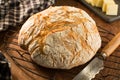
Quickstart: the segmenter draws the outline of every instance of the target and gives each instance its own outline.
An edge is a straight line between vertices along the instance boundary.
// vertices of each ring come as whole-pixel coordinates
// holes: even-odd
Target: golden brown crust
[[[84,11],[80,9],[74,7],[66,6],[58,6],[54,7],[51,7],[30,17],[25,23],[22,27],[19,34],[18,42],[21,47],[27,50],[28,50],[31,55],[32,59],[38,64],[42,66],[52,68],[69,69],[79,65],[81,65],[85,63],[91,59],[96,53],[99,48],[100,48],[101,44],[101,39],[99,34],[95,23],[93,19]]]

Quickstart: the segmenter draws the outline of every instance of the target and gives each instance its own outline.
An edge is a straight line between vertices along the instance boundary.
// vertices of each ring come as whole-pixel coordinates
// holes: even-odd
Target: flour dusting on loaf
[[[67,6],[56,6],[54,7],[50,7],[47,9],[43,11],[33,15],[26,21],[19,32],[18,43],[21,47],[29,52],[33,61],[42,66],[50,68],[65,69],[70,69],[77,66],[84,64],[90,60],[96,53],[99,48],[100,48],[101,44],[101,39],[98,31],[96,25],[95,21],[83,10],[78,8]]]

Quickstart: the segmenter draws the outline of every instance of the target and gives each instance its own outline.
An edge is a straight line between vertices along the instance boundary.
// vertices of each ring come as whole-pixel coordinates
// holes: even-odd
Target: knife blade
[[[75,76],[72,80],[90,80],[94,78],[96,74],[98,74],[100,70],[104,69],[104,63],[103,63],[105,58],[110,56],[113,52],[120,44],[120,32],[105,46],[102,50],[102,51],[99,56],[95,57],[84,69]]]

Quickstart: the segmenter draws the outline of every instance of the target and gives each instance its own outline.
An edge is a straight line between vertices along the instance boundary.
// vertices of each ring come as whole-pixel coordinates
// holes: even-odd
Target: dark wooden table
[[[21,49],[17,44],[17,39],[20,28],[21,27],[18,27],[14,28],[10,28],[9,30],[0,33],[0,48],[5,56],[6,56],[11,65],[11,69],[12,75],[14,80],[72,80],[73,77],[86,66],[86,64],[81,66],[79,66],[70,70],[62,70],[50,69],[42,67],[37,65],[33,62],[31,60],[29,53]],[[62,5],[72,6],[83,9],[84,10],[95,20],[98,27],[98,29],[102,38],[102,45],[101,49],[102,49],[104,45],[112,39],[112,37],[119,32],[120,32],[120,20],[115,21],[111,23],[108,23],[106,22],[96,15],[84,5],[80,3],[76,0],[56,0],[56,1],[55,5],[58,6],[64,6]],[[93,80],[120,80],[120,46],[111,56],[104,61],[105,67]]]

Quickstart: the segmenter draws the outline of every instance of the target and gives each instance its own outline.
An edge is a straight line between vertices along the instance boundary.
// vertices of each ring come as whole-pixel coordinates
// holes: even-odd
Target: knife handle
[[[106,57],[110,56],[113,52],[120,44],[120,31],[107,45],[103,48],[102,53],[104,53]]]

